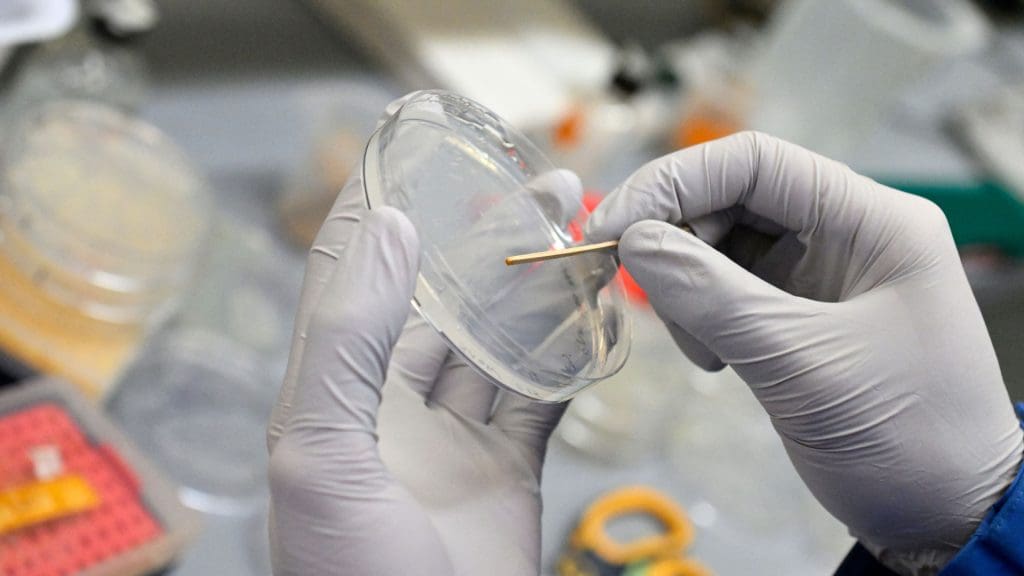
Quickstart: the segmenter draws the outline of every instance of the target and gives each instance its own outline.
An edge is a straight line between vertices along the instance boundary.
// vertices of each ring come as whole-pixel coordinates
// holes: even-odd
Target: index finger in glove
[[[415,232],[408,220],[396,210],[385,207],[368,214],[325,287],[308,325],[308,339],[293,396],[293,413],[284,427],[283,434],[309,438],[311,450],[318,453],[332,449],[370,445],[375,441],[376,415],[391,353],[408,315],[418,267],[419,249]],[[328,442],[318,434],[330,430]]]
[[[850,238],[876,220],[869,217],[871,213],[886,210],[880,196],[885,193],[897,194],[850,170],[846,166],[774,137],[756,132],[743,132],[728,137],[682,150],[655,160],[642,167],[606,198],[588,220],[587,237],[592,242],[618,239],[632,223],[644,220],[658,220],[679,225],[738,207],[785,229],[809,236],[827,234],[834,239]]]

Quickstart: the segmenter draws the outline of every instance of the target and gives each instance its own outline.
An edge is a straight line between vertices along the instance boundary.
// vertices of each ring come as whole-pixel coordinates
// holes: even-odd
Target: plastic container
[[[7,141],[0,170],[0,278],[0,346],[34,368],[64,376],[95,394],[101,393],[131,351],[145,326],[167,315],[191,279],[209,228],[210,209],[206,186],[180,151],[154,128],[105,105],[81,102],[59,102],[42,107],[26,117]]]
[[[40,446],[55,447],[59,450],[66,471],[84,478],[100,495],[100,505],[95,509],[23,528],[0,537],[0,573],[25,576],[61,574],[87,574],[91,576],[128,576],[150,574],[170,563],[199,530],[197,516],[179,504],[174,489],[128,442],[103,415],[69,385],[61,381],[48,379],[31,381],[0,394],[0,484],[4,487],[32,480],[24,453]]]
[[[288,252],[266,228],[235,218],[235,214],[217,221],[205,254],[203,271],[172,321],[150,336],[117,384],[106,405],[109,414],[180,487],[180,497],[186,505],[202,513],[203,531],[196,543],[183,553],[173,574],[216,574],[220,576],[271,576],[267,524],[268,501],[266,427],[286,367],[294,313],[298,304],[304,261]]]
[[[773,17],[764,46],[760,47],[748,71],[754,94],[748,125],[841,160],[883,119],[886,111],[914,81],[919,80],[937,65],[953,57],[975,53],[983,49],[991,33],[981,10],[966,0],[838,0],[830,3],[817,0],[792,0],[783,4]]]
[[[116,421],[182,486],[180,496],[185,505],[203,512],[224,515],[249,515],[267,499],[265,430],[276,395],[274,384],[253,354],[237,343],[215,333],[186,330],[162,334],[149,344],[126,372],[116,393],[109,399],[108,410]]]
[[[363,181],[369,208],[393,206],[406,214],[418,231],[421,247],[421,266],[413,304],[457,353],[486,378],[497,385],[541,401],[560,401],[619,370],[628,356],[630,328],[614,255],[594,254],[519,266],[505,266],[505,256],[565,247],[579,240],[582,221],[581,185],[574,175],[556,170],[524,136],[487,109],[463,97],[437,90],[416,94],[370,138],[363,162]]]
[[[103,37],[84,19],[77,19],[78,24],[62,36],[40,44],[27,51],[12,72],[0,117],[8,128],[13,127],[30,111],[44,103],[66,100],[79,100],[92,101],[131,111],[137,110],[144,99],[148,83],[148,75],[144,59],[140,51],[125,43]],[[97,2],[84,3],[94,7]]]

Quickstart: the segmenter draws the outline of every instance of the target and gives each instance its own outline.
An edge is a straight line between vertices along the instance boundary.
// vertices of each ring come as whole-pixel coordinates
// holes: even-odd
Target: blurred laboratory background
[[[745,129],[760,129],[804,145],[891,186],[932,199],[946,212],[1014,400],[1024,395],[1024,0],[517,0],[0,0],[0,492],[31,484],[72,498],[39,516],[0,524],[0,575],[68,575],[99,566],[98,574],[269,576],[265,427],[285,369],[307,248],[389,101],[415,88],[446,88],[481,102],[524,131],[559,166],[576,170],[585,185],[589,207],[650,158]],[[831,574],[853,541],[818,504],[797,477],[765,414],[733,372],[700,373],[677,350],[637,285],[629,285],[635,340],[625,370],[575,397],[551,444],[544,474],[543,574],[558,574],[567,540],[588,504],[616,487],[639,484],[659,489],[685,509],[697,532],[689,553],[718,574]],[[623,539],[650,529],[643,521],[612,526]]]

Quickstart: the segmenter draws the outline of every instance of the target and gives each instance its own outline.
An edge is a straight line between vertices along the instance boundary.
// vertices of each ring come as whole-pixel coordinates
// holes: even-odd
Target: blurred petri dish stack
[[[264,440],[266,425],[275,397],[274,383],[255,354],[227,337],[203,330],[168,331],[155,337],[127,370],[117,391],[113,393],[107,405],[110,414],[180,485],[180,499],[189,507],[202,512],[223,515],[249,515],[266,501],[266,446]]]
[[[210,213],[206,185],[179,149],[156,129],[118,110],[96,103],[57,101],[28,113],[6,141],[0,172],[0,322],[0,346],[7,355],[32,369],[64,376],[93,396],[100,396],[135,349],[145,329],[168,315],[193,275],[209,228]]]

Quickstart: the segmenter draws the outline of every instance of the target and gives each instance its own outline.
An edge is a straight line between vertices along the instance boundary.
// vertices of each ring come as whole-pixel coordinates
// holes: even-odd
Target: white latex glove
[[[433,330],[414,314],[406,323],[418,268],[419,244],[411,224],[400,213],[387,208],[366,212],[358,176],[346,185],[310,252],[289,366],[268,433],[272,503],[270,527],[274,574],[311,576],[347,574],[369,576],[521,575],[538,573],[540,556],[540,473],[548,438],[565,405],[538,404],[498,391],[453,354]],[[577,205],[558,201],[581,194],[580,182],[570,173],[556,172],[539,178],[533,191],[547,208],[556,211]],[[536,302],[523,307],[530,326],[559,322],[558,313]],[[499,223],[484,220],[475,234],[495,233]],[[473,241],[469,237],[462,252],[471,253]],[[538,249],[524,239],[526,249]]]
[[[1016,475],[1022,458],[1022,433],[1012,409],[986,329],[965,276],[945,218],[935,204],[876,183],[831,160],[761,133],[743,133],[656,159],[639,170],[600,204],[587,225],[590,242],[621,238],[619,254],[686,355],[707,370],[732,365],[766,409],[795,467],[816,498],[883,562],[902,573],[935,573],[957,552]],[[697,236],[677,227],[686,221]]]

